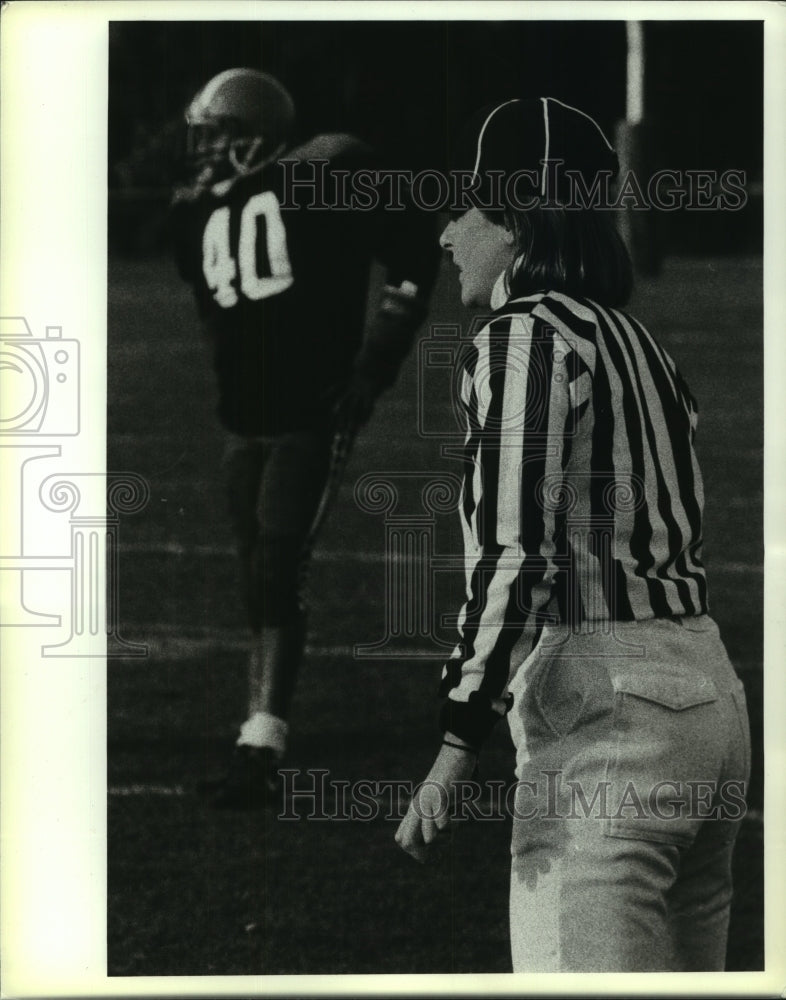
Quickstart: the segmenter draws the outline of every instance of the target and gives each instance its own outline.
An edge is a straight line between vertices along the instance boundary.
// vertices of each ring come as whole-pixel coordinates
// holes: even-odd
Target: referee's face
[[[479,209],[473,207],[458,218],[450,222],[440,237],[440,246],[452,254],[453,263],[458,267],[462,303],[467,306],[488,307],[496,280],[512,261],[515,253],[515,240],[513,234],[503,226],[490,221]]]

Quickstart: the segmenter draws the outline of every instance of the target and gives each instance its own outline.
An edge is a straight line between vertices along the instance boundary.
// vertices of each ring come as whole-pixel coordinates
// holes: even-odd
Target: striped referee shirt
[[[493,316],[474,339],[461,363],[461,399],[467,422],[461,513],[465,549],[466,601],[459,615],[460,640],[443,671],[441,693],[448,696],[442,712],[442,728],[479,744],[505,710],[508,682],[536,645],[545,623],[581,624],[706,614],[708,589],[701,560],[703,496],[702,481],[694,449],[697,414],[696,403],[671,358],[640,323],[625,313],[558,293],[545,292],[506,302],[501,279],[492,297]]]

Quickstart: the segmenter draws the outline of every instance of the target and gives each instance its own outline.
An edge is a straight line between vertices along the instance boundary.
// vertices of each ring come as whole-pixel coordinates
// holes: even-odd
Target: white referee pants
[[[750,740],[744,694],[711,618],[705,617],[614,624],[614,634],[571,633],[567,628],[546,629],[536,650],[520,670],[512,688],[515,699],[508,721],[517,751],[517,793],[513,829],[510,910],[513,969],[519,972],[712,971],[724,967],[731,892],[731,854],[744,810],[744,793],[750,770]]]

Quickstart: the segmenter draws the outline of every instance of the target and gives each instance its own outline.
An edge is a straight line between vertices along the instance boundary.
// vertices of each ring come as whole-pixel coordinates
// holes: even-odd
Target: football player
[[[213,803],[220,807],[252,807],[275,801],[280,792],[277,767],[286,747],[291,699],[304,646],[306,623],[299,583],[336,471],[330,456],[345,457],[354,431],[368,419],[377,396],[392,383],[422,321],[440,255],[429,218],[407,201],[403,210],[386,211],[383,197],[346,210],[335,207],[348,177],[362,170],[366,187],[373,185],[377,164],[370,149],[352,136],[328,134],[293,147],[295,111],[291,97],[277,79],[253,69],[228,69],[209,81],[195,96],[186,113],[193,181],[173,194],[173,227],[179,272],[194,290],[199,315],[211,344],[219,398],[219,417],[226,434],[225,468],[231,526],[237,544],[250,632],[248,709],[226,774],[214,789]],[[385,283],[368,329],[364,329],[370,266],[375,258],[385,267]]]

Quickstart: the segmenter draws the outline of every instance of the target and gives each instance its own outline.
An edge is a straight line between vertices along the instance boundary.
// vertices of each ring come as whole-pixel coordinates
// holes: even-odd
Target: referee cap
[[[515,98],[486,106],[473,115],[466,128],[460,154],[462,169],[471,170],[480,181],[479,193],[491,188],[489,171],[501,172],[505,175],[521,174],[516,189],[518,195],[564,198],[569,192],[566,170],[578,173],[589,187],[601,170],[615,178],[620,170],[617,154],[597,122],[588,114],[553,97]]]

